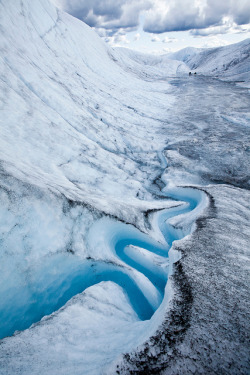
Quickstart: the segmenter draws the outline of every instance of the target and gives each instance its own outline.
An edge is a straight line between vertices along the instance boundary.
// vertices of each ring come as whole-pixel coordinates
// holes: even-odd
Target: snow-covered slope
[[[4,89],[3,96],[1,134],[1,159],[6,169],[17,177],[22,179],[64,194],[67,198],[80,199],[117,215],[117,207],[123,205],[124,196],[127,202],[132,202],[138,192],[142,197],[146,193],[139,181],[144,181],[147,173],[152,173],[152,164],[159,168],[159,163],[156,156],[160,140],[152,129],[152,120],[146,113],[150,105],[152,118],[159,110],[152,100],[147,83],[141,81],[124,72],[110,57],[108,49],[100,39],[88,26],[76,19],[55,9],[48,1],[22,1],[16,0],[10,3],[6,1],[1,2],[1,23],[2,27],[1,48],[1,78]],[[115,202],[107,208],[102,196],[107,196]],[[163,101],[165,93],[160,93],[154,99],[155,103]],[[140,162],[142,152],[145,156],[144,165]],[[135,120],[134,115],[136,111],[140,114]],[[41,145],[40,139],[47,139]],[[108,173],[112,168],[112,176]]]
[[[187,74],[189,70],[209,76],[216,76],[222,78],[231,79],[235,81],[243,80],[250,83],[250,39],[247,39],[242,42],[224,47],[205,49],[200,48],[188,47],[176,52],[164,55],[149,55],[134,51],[127,48],[117,48],[111,52],[114,60],[122,67],[126,70],[137,74],[139,77],[151,79],[162,79],[173,76],[181,76]]]
[[[193,47],[187,47],[185,48],[180,50],[176,52],[167,54],[168,59],[172,59],[185,62],[189,63],[187,62],[202,51],[202,49],[200,49]]]
[[[142,320],[149,318],[162,300],[168,269],[167,253],[161,262],[152,255],[146,257],[146,264],[152,263],[152,270],[148,273],[153,277],[157,270],[164,275],[161,293],[142,271],[147,266],[137,266],[138,255],[134,261],[132,251],[130,264],[117,256],[115,248],[118,236],[114,230],[117,218],[149,233],[150,227],[146,212],[177,205],[164,199],[155,200],[149,188],[162,169],[162,162],[159,154],[165,144],[162,128],[163,119],[174,101],[173,97],[166,98],[166,93],[172,91],[169,84],[150,83],[136,77],[138,70],[136,63],[130,74],[114,60],[112,52],[87,25],[55,8],[48,0],[5,0],[0,2],[0,18],[1,30],[0,47],[1,111],[0,146],[1,178],[0,182],[1,204],[0,224],[1,238],[0,267],[0,322],[1,338],[13,334],[15,330],[22,330],[62,307],[72,297],[90,286],[92,291],[74,297],[72,312],[71,304],[58,312],[50,329],[47,323],[38,324],[38,330],[31,329],[3,340],[5,348],[14,353],[20,339],[29,349],[37,343],[36,355],[41,358],[27,363],[26,351],[22,350],[21,358],[9,363],[5,354],[1,354],[1,365],[6,375],[20,370],[27,374],[43,370],[47,373],[79,373],[98,374],[100,367],[108,366],[118,355],[131,349],[148,338],[156,325]],[[121,223],[120,236],[133,236],[136,246],[148,243],[155,249],[160,246],[134,228]],[[86,298],[96,302],[84,304],[84,312],[80,306]],[[83,345],[82,339],[89,341],[88,335],[94,339],[87,345]],[[52,330],[55,334],[55,343],[50,344]],[[108,312],[103,326],[103,308]],[[54,360],[46,355],[49,349]],[[138,256],[143,265],[144,255]],[[97,231],[93,230],[100,221]],[[64,364],[58,369],[59,361]],[[97,350],[92,356],[94,346]],[[162,234],[157,235],[163,241]],[[110,329],[114,333],[109,337]]]
[[[126,51],[109,49],[88,26],[55,8],[48,0],[1,0],[0,5],[0,85],[1,101],[0,158],[0,338],[0,374],[94,375],[119,373],[158,373],[165,369],[170,374],[190,372],[203,373],[224,373],[217,369],[221,362],[225,373],[239,373],[247,367],[247,341],[242,333],[245,329],[247,305],[247,240],[249,174],[249,95],[247,91],[221,81],[203,77],[190,80],[184,63],[163,57],[152,57]],[[235,255],[237,259],[237,285],[235,289]],[[232,242],[225,238],[225,233],[233,233]],[[206,306],[215,306],[212,316]],[[225,342],[225,321],[228,335]],[[186,255],[181,259],[179,249]],[[195,226],[195,219],[203,214]],[[224,358],[233,358],[232,364]],[[121,355],[133,351],[133,355]]]
[[[133,73],[142,78],[153,79],[163,79],[167,77],[176,76],[181,76],[187,74],[189,68],[183,63],[176,60],[180,59],[169,59],[167,55],[153,55],[142,53],[125,48],[117,48],[111,52],[114,60],[125,70]]]
[[[243,41],[232,45],[217,48],[203,49],[187,48],[172,54],[168,57],[185,62],[191,70],[207,75],[217,76],[235,80],[241,80],[250,82],[250,38]]]

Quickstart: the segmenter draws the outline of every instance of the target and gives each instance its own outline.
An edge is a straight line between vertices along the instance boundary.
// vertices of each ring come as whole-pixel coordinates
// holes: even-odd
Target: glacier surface
[[[54,7],[48,0],[1,0],[0,5],[1,49],[0,88],[1,97],[0,156],[0,234],[0,319],[0,374],[107,374],[157,374],[196,373],[245,374],[248,367],[248,333],[247,316],[249,296],[247,291],[249,255],[249,185],[250,103],[248,90],[212,77],[221,74],[220,78],[249,80],[249,40],[235,46],[207,52],[188,50],[172,56],[151,56],[120,49],[112,50],[85,24]],[[227,69],[218,63],[233,56],[239,60]],[[195,65],[202,75],[188,77],[188,70]]]

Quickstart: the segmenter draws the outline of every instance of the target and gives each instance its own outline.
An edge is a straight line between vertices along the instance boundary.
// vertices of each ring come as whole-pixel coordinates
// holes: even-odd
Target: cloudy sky
[[[237,42],[250,37],[250,0],[52,0],[57,6],[93,27],[106,42],[113,46],[123,46],[145,52],[165,53],[178,50],[187,46],[202,47],[213,47]]]

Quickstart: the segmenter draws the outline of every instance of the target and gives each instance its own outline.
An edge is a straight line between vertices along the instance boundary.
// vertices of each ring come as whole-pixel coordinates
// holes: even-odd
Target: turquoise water
[[[84,291],[85,289],[102,281],[112,281],[122,287],[126,293],[133,308],[141,320],[150,319],[161,302],[164,296],[164,291],[168,277],[167,271],[163,271],[148,263],[140,262],[140,256],[135,259],[125,252],[129,245],[137,246],[157,255],[166,258],[174,240],[180,239],[190,232],[190,227],[184,231],[173,227],[167,222],[169,218],[192,211],[198,205],[201,198],[199,190],[191,189],[176,189],[176,192],[164,193],[174,199],[179,199],[186,202],[180,206],[164,210],[158,215],[158,225],[167,242],[163,245],[153,240],[147,235],[140,232],[130,225],[120,224],[120,228],[114,243],[110,244],[117,256],[125,263],[146,276],[158,291],[160,298],[157,307],[152,305],[134,279],[134,274],[130,272],[129,268],[119,266],[113,263],[88,260],[83,261],[76,256],[69,254],[55,254],[35,268],[27,280],[14,288],[5,287],[5,291],[0,292],[0,338],[11,335],[17,330],[23,330],[62,307],[73,296]]]

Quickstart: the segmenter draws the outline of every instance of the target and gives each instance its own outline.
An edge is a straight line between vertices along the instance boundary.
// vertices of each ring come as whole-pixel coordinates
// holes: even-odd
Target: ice
[[[162,300],[164,288],[167,278],[168,267],[158,268],[166,262],[167,252],[166,245],[161,245],[133,227],[107,218],[96,220],[86,236],[88,252],[91,256],[86,256],[83,248],[78,257],[70,253],[75,251],[73,228],[93,219],[86,209],[83,216],[83,208],[76,205],[70,205],[52,194],[43,196],[42,192],[34,192],[39,196],[33,199],[28,188],[25,192],[20,194],[18,215],[10,221],[11,227],[16,227],[16,231],[10,236],[3,236],[4,261],[1,265],[3,278],[1,289],[1,302],[2,306],[1,319],[1,336],[12,335],[15,329],[21,330],[40,320],[45,315],[50,314],[65,304],[71,297],[92,285],[98,284],[93,290],[98,290],[98,285],[107,285],[99,282],[111,280],[122,288],[126,299],[125,310],[123,304],[118,313],[126,316],[128,309],[132,310],[136,322],[140,319],[149,319]],[[21,362],[26,364],[23,368],[26,373],[32,373],[38,369],[26,359],[31,346],[37,341],[37,354],[41,355],[39,362],[50,373],[55,373],[55,363],[43,352],[44,344],[48,350],[53,344],[57,360],[64,363],[64,352],[68,353],[67,362],[64,366],[64,371],[81,371],[83,364],[89,373],[98,373],[101,363],[110,364],[124,349],[129,350],[144,341],[158,322],[155,318],[147,329],[132,320],[132,326],[121,324],[119,316],[107,307],[98,307],[102,300],[97,293],[95,304],[90,307],[87,302],[83,312],[75,304],[81,297],[75,298],[68,304],[73,306],[69,313],[72,323],[66,325],[70,327],[74,324],[70,335],[63,333],[65,311],[68,305],[60,310],[50,319],[43,319],[42,323],[3,341],[5,354],[9,345],[19,346],[25,345],[22,350]],[[103,315],[104,308],[108,311],[109,320],[102,335],[103,345],[98,349],[92,336],[92,332],[100,331],[99,309]],[[20,257],[16,254],[12,263],[9,238],[19,244],[23,242],[23,249],[19,249]],[[1,360],[6,374],[17,370],[18,362],[7,363],[3,354]],[[8,192],[8,212],[16,210],[16,203],[12,193]],[[141,250],[135,253],[126,246],[130,244],[141,245]],[[84,338],[92,337],[86,348],[83,341],[78,349],[77,342]],[[123,346],[112,350],[112,346],[122,338]],[[65,226],[68,230],[65,240],[59,233]],[[126,269],[123,265],[118,263],[114,254],[118,255],[122,262],[130,266]],[[117,298],[111,289],[111,298],[117,302],[121,297]],[[77,352],[84,354],[84,359],[78,360]],[[57,238],[65,242],[61,244],[52,240]],[[5,279],[10,279],[12,284],[4,284]],[[60,215],[64,222],[58,227]],[[175,207],[166,211],[170,216]],[[108,326],[113,331],[111,336],[107,331]],[[134,333],[131,337],[127,335],[128,330]],[[50,209],[52,202],[57,211]],[[120,253],[124,247],[125,258]],[[68,341],[72,346],[72,352],[68,347]],[[74,333],[76,323],[79,330]],[[67,336],[67,343],[61,336]],[[95,346],[95,353],[89,354]],[[167,219],[165,211],[161,214]],[[18,219],[21,223],[13,225]],[[34,207],[38,214],[33,214]],[[32,248],[38,249],[34,254]],[[85,311],[90,308],[91,314]],[[22,232],[27,234],[22,238]],[[145,253],[142,247],[148,249]],[[128,259],[133,260],[129,265]]]
[[[139,321],[121,288],[110,282],[103,282],[88,289],[75,297],[59,311],[51,316],[43,319],[41,323],[20,335],[14,336],[19,348],[16,352],[10,338],[7,342],[4,351],[8,351],[8,348],[13,348],[13,359],[10,363],[7,358],[2,356],[1,369],[5,368],[5,373],[16,372],[17,367],[28,374],[37,373],[38,369],[37,363],[40,363],[41,369],[49,374],[69,373],[80,374],[84,373],[93,374],[100,373],[112,359],[122,351],[133,347],[138,335],[142,335],[145,323]]]
[[[27,374],[116,374],[118,364],[120,373],[139,371],[177,373],[189,371],[218,373],[222,356],[224,373],[240,373],[239,368],[246,369],[246,305],[247,262],[250,253],[247,248],[249,213],[248,203],[249,175],[249,91],[230,83],[213,78],[216,74],[229,80],[248,76],[247,68],[249,41],[234,46],[204,51],[184,50],[173,56],[151,56],[120,49],[112,50],[85,24],[58,10],[48,0],[3,0],[0,5],[1,36],[0,41],[1,56],[0,197],[0,274],[1,336],[0,375]],[[188,77],[192,60],[203,75]],[[223,323],[232,337],[231,342],[223,330]],[[231,65],[233,54],[240,61]],[[228,359],[231,355],[235,359],[231,366]]]
[[[250,39],[247,39],[241,42],[227,46],[209,49],[203,49],[187,48],[167,56],[170,58],[185,62],[193,72],[195,71],[199,74],[201,74],[218,77],[226,80],[241,81],[250,87]]]
[[[22,198],[21,211],[11,223],[11,228],[6,235],[2,234],[2,245],[4,252],[1,273],[3,277],[0,290],[1,302],[0,309],[1,319],[0,332],[1,338],[12,335],[15,330],[22,330],[63,306],[70,298],[89,287],[102,281],[110,280],[121,286],[127,294],[131,304],[141,320],[150,319],[162,301],[168,274],[167,269],[161,269],[145,258],[148,251],[163,259],[168,257],[168,251],[174,240],[179,239],[189,233],[191,229],[183,221],[181,214],[196,210],[204,193],[190,189],[182,189],[182,195],[176,189],[174,197],[178,196],[189,202],[184,209],[180,206],[161,211],[158,215],[158,225],[168,244],[161,244],[131,226],[106,218],[98,219],[90,226],[85,240],[89,255],[84,254],[84,246],[79,256],[74,255],[76,230],[85,221],[80,219],[84,211],[79,208],[67,206],[65,202],[58,202],[52,195],[50,203],[54,199],[53,205],[58,211],[52,210],[41,194],[38,201],[33,199],[31,206]],[[14,258],[15,277],[11,277],[13,269],[8,266],[14,250],[16,254]],[[167,220],[179,214],[178,224],[168,224]],[[139,250],[135,254],[129,246],[141,247],[142,254]],[[9,204],[8,211],[15,211],[16,207]],[[194,221],[199,213],[193,213],[190,220]],[[11,285],[4,283],[9,278],[13,281]],[[23,245],[15,251],[14,244]],[[17,253],[19,249],[20,258],[25,254],[25,259],[20,259]],[[142,249],[148,250],[144,256]],[[37,250],[33,256],[33,249]]]
[[[138,77],[148,80],[153,80],[166,79],[166,77],[177,76],[182,76],[187,75],[188,71],[188,66],[177,59],[169,59],[167,55],[156,56],[131,50],[127,48],[117,48],[114,50],[109,52],[113,60],[126,71],[131,73]]]

